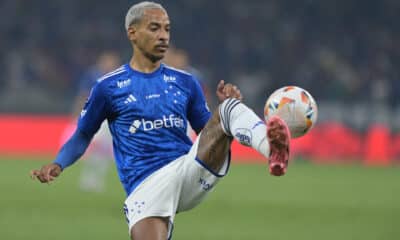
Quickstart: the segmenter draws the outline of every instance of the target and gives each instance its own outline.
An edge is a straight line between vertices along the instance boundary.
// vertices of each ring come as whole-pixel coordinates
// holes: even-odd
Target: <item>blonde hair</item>
[[[125,20],[125,29],[128,30],[129,26],[136,23],[140,22],[144,14],[144,11],[148,9],[161,9],[165,11],[165,10],[162,5],[154,2],[148,1],[144,1],[139,3],[138,3],[131,6],[126,15]]]

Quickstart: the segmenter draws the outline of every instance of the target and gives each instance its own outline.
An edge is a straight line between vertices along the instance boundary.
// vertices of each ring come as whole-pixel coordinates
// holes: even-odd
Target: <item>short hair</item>
[[[148,1],[144,1],[139,3],[138,3],[131,6],[126,15],[125,20],[125,29],[128,30],[129,26],[136,23],[140,22],[144,14],[144,11],[148,9],[161,9],[165,11],[165,10],[162,5],[154,2]]]

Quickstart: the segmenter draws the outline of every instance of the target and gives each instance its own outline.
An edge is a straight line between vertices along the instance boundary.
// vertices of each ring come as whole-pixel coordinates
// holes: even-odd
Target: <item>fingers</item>
[[[30,176],[32,180],[35,180],[36,177],[40,175],[40,171],[38,170],[33,170],[30,172]]]
[[[49,182],[55,179],[51,176],[51,172],[52,170],[51,168],[47,168],[45,171],[45,176],[44,176],[47,182]]]
[[[32,179],[33,180],[37,179],[41,182],[43,183],[46,182],[46,178],[44,176],[42,172],[43,168],[40,170],[32,170],[30,174]]]
[[[41,172],[42,171],[37,170],[33,170],[31,173],[31,177],[33,180],[38,179],[41,183],[45,183],[48,182],[45,177]]]
[[[45,174],[45,176],[48,182],[54,181],[59,175],[61,170],[59,166],[54,164],[50,165],[52,166],[49,166]]]
[[[224,88],[224,94],[226,98],[235,98],[241,100],[242,100],[242,96],[240,91],[238,87],[234,85],[230,84],[226,84]]]
[[[226,97],[225,98],[224,92],[224,88],[225,84],[224,80],[220,80],[219,84],[218,82],[216,93],[217,97],[218,98],[220,102],[224,101]]]
[[[217,90],[216,92],[217,96],[220,101],[221,102],[228,98],[235,98],[241,100],[243,99],[242,95],[238,87],[229,83],[225,84],[225,81],[221,79],[217,86]]]
[[[224,90],[224,84],[225,86],[224,80],[220,80],[220,81],[217,86],[217,91],[216,89],[217,96],[220,95],[222,95]]]
[[[50,177],[53,179],[57,178],[61,173],[62,171],[61,166],[57,164],[52,164],[51,170],[50,173]]]
[[[237,89],[235,89],[234,96],[234,98],[241,100],[242,100],[242,96],[240,91],[237,87]]]
[[[30,175],[33,180],[37,179],[42,183],[49,183],[55,180],[55,178],[60,174],[51,166],[53,165],[45,165],[47,166],[43,166],[40,170],[32,170],[30,173]],[[55,171],[53,174],[53,170]]]
[[[220,81],[217,86],[217,91],[221,91],[221,93],[223,89],[225,84],[224,80],[220,80]]]

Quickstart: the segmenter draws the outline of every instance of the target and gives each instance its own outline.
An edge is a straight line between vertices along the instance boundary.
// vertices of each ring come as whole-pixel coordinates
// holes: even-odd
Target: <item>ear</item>
[[[137,30],[134,24],[130,25],[127,31],[127,36],[128,38],[131,42],[136,40],[136,34]]]

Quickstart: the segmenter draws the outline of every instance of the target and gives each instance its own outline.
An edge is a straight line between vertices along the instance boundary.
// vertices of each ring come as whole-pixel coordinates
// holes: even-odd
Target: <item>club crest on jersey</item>
[[[123,88],[129,86],[131,83],[131,79],[125,79],[127,80],[117,81],[117,84],[118,88]]]
[[[176,77],[174,76],[170,76],[164,75],[163,78],[164,81],[167,82],[176,82]]]

